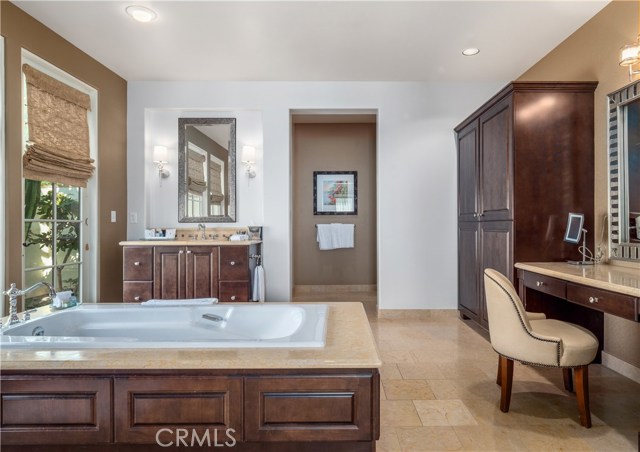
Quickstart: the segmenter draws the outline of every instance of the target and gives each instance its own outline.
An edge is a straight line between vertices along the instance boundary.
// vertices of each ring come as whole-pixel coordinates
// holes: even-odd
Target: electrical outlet
[[[129,218],[129,222],[132,224],[137,224],[138,222],[138,217],[137,212],[131,212]]]

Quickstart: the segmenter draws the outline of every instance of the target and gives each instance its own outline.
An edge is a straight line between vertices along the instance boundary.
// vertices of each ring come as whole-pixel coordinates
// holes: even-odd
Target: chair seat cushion
[[[567,322],[551,319],[546,319],[542,320],[531,320],[530,322],[532,331],[536,334],[544,336],[560,338],[562,342],[562,347],[560,359],[560,366],[565,367],[573,367],[586,365],[592,362],[596,355],[598,350],[598,339],[588,330],[580,326]]]

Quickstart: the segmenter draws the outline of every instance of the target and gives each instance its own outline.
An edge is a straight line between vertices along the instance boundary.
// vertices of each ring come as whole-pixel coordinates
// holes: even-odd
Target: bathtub
[[[3,328],[0,343],[1,348],[58,349],[109,348],[275,348],[289,347],[294,348],[321,347],[325,345],[328,305],[312,304],[267,303],[263,304],[232,304],[201,306],[142,306],[138,304],[85,304],[60,311],[13,326]]]

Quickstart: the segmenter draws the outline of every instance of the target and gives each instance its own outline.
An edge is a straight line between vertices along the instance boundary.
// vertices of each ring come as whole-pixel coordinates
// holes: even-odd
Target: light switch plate
[[[116,211],[111,211],[111,221],[112,223],[116,223],[117,219],[117,216]]]

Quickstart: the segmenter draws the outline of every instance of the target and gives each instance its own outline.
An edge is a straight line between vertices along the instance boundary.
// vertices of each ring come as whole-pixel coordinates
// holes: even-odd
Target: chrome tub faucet
[[[3,294],[9,296],[10,302],[9,320],[5,326],[11,326],[21,322],[17,314],[17,298],[26,294],[38,288],[43,286],[47,287],[49,291],[49,295],[52,300],[57,296],[56,292],[52,286],[48,282],[41,281],[26,289],[17,289],[16,284],[12,282],[9,289],[3,292]],[[25,321],[31,317],[25,314]]]

